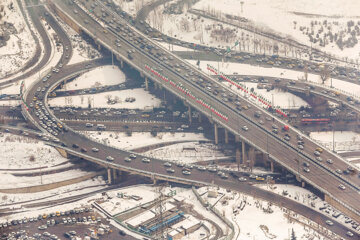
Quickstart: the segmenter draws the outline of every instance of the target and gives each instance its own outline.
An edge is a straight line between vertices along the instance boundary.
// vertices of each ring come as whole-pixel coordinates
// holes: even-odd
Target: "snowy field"
[[[17,170],[22,169],[35,168],[47,166],[52,166],[60,164],[68,161],[67,159],[62,157],[55,149],[46,145],[41,141],[34,139],[5,133],[0,135],[0,147],[1,151],[0,158],[0,169],[15,169]]]
[[[4,21],[13,24],[17,32],[18,33],[10,35],[10,40],[6,44],[6,45],[0,48],[0,78],[6,77],[6,75],[18,70],[25,65],[28,60],[34,55],[36,47],[35,42],[25,21],[19,8],[17,1],[9,0],[2,0],[1,4],[5,6],[4,8],[4,12],[1,12],[0,14],[4,16],[0,22],[1,25]],[[14,8],[10,10],[8,7],[12,3]]]
[[[71,106],[84,108],[88,108],[89,104],[90,104],[92,108],[116,108],[139,109],[148,109],[161,106],[161,100],[152,95],[148,92],[141,88],[136,89],[122,90],[105,92],[94,94],[83,95],[63,97],[57,97],[49,100],[48,102],[50,106],[60,106],[58,107]],[[125,99],[128,98],[133,98],[137,99],[133,102],[126,102]],[[112,100],[116,101],[116,103],[110,104],[108,102],[109,97]]]
[[[306,27],[311,29],[311,21],[317,20],[322,22],[325,20],[329,23],[323,28],[330,27],[330,29],[325,29],[324,33],[333,32],[333,34],[346,30],[347,21],[352,20],[357,21],[359,15],[358,10],[360,6],[359,2],[351,0],[335,0],[331,1],[317,0],[301,0],[297,1],[275,0],[252,0],[244,1],[242,5],[238,0],[220,0],[215,3],[210,0],[201,0],[193,6],[193,8],[210,12],[219,16],[229,14],[234,16],[243,17],[255,23],[258,28],[265,30],[269,32],[274,31],[285,37],[290,37],[310,46],[309,38],[298,29],[301,27]],[[353,48],[348,48],[342,51],[336,46],[334,42],[320,48],[319,43],[312,46],[342,57],[347,57],[358,60],[359,56],[360,45],[358,44]],[[313,26],[314,31],[318,29]]]
[[[102,66],[90,71],[83,74],[69,83],[64,84],[63,90],[77,90],[87,88],[99,87],[103,86],[114,85],[119,84],[125,82],[125,74],[116,66],[112,66],[106,65],[108,66]]]
[[[95,132],[92,131],[88,132],[81,132],[86,136],[101,143],[106,144],[112,146],[116,148],[129,150],[141,147],[159,143],[177,141],[186,141],[190,140],[192,141],[207,140],[202,134],[188,133],[168,133],[164,132],[158,133],[156,137],[154,137],[148,132],[144,133],[134,132],[131,136],[127,136],[126,133],[112,132],[108,131],[104,132]]]

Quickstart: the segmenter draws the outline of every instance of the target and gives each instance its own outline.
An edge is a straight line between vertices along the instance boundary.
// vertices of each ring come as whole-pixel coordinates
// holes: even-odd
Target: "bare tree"
[[[330,76],[330,72],[327,66],[328,65],[323,65],[321,66],[320,77],[323,85],[327,80],[328,80]]]

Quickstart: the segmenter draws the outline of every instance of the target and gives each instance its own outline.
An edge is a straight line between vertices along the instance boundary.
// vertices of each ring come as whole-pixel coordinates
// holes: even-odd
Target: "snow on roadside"
[[[118,6],[124,11],[130,15],[135,18],[139,10],[146,5],[156,1],[157,0],[134,0],[130,1],[118,0],[114,0],[114,3]]]
[[[33,193],[11,194],[7,193],[5,198],[2,199],[2,205],[8,204],[12,204],[11,207],[16,209],[22,204],[16,205],[19,203],[25,201],[35,201],[37,202],[42,201],[54,200],[86,193],[104,188],[106,186],[100,186],[106,183],[105,182],[101,175],[92,179],[87,180],[77,183],[50,190],[46,191],[39,192]],[[32,216],[38,216],[36,215],[29,215]],[[40,199],[45,198],[44,200]]]
[[[164,142],[181,141],[193,140],[194,141],[202,140],[206,140],[203,134],[187,133],[172,133],[164,132],[158,133],[156,137],[152,137],[151,133],[145,132],[147,133],[133,132],[132,136],[128,136],[123,132],[112,132],[108,131],[104,132],[95,132],[91,131],[89,132],[79,132],[85,135],[96,141],[121,149],[131,150],[132,149],[150,145]]]
[[[152,95],[148,92],[141,88],[136,89],[122,90],[116,91],[102,92],[102,93],[63,97],[57,97],[49,100],[48,102],[50,106],[61,106],[59,107],[67,106],[71,106],[84,108],[88,108],[90,102],[92,108],[117,108],[140,109],[147,109],[161,106],[161,100]],[[112,104],[108,104],[108,97],[118,102]],[[135,102],[125,102],[126,98],[135,98]]]
[[[62,90],[77,90],[87,88],[99,87],[103,86],[114,85],[119,84],[125,82],[126,77],[124,73],[116,66],[105,65],[107,66],[102,66],[90,71],[83,74],[77,78],[72,81],[65,84]]]
[[[0,158],[0,169],[18,169],[36,168],[40,167],[49,166],[48,167],[60,164],[68,161],[68,159],[64,158],[53,148],[44,144],[43,142],[38,140],[26,137],[14,135],[7,133],[0,135],[0,147],[1,151]]]
[[[62,171],[62,172],[50,174],[45,174],[38,176],[15,176],[11,174],[6,173],[0,173],[0,179],[6,179],[6,181],[1,181],[0,184],[0,189],[9,189],[25,187],[34,186],[38,186],[44,184],[48,184],[80,177],[81,177],[86,175],[90,173],[88,172],[76,169],[74,170]]]

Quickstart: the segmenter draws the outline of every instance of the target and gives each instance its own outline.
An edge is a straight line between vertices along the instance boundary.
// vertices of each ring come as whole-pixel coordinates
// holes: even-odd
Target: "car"
[[[107,156],[106,159],[108,161],[114,161],[114,158],[111,156]]]
[[[244,126],[241,128],[245,131],[248,131],[250,129],[246,126]]]
[[[73,145],[72,143],[72,147],[75,148],[79,148],[79,146],[78,145],[74,143]]]
[[[347,188],[342,184],[341,183],[338,187],[342,190],[345,190]]]
[[[178,167],[184,167],[186,165],[184,163],[180,162],[176,164]]]
[[[199,166],[196,168],[200,171],[205,171],[206,169],[207,168],[203,166]]]
[[[355,235],[351,232],[349,230],[346,234],[347,236],[352,237]]]
[[[304,167],[303,170],[308,173],[310,172],[310,169],[308,167]]]
[[[166,167],[171,167],[173,165],[169,162],[165,162],[163,165]]]
[[[302,164],[306,167],[309,167],[311,165],[307,162],[305,162]]]
[[[129,157],[133,159],[136,159],[137,156],[134,154],[130,154]]]
[[[87,152],[87,149],[85,148],[81,148],[81,152]]]
[[[186,170],[184,170],[181,172],[185,175],[191,175],[191,172]]]
[[[142,162],[146,163],[150,163],[150,159],[146,158],[142,158]]]
[[[320,156],[320,152],[318,151],[314,151],[314,155],[316,156]]]
[[[329,164],[333,164],[333,160],[331,159],[327,159],[327,161],[325,161]]]
[[[125,157],[124,161],[127,162],[131,162],[131,158],[129,157]]]
[[[99,149],[98,149],[94,147],[92,149],[93,152],[99,152]]]
[[[126,234],[123,230],[119,230],[119,234],[122,236],[125,236]]]
[[[322,162],[322,158],[318,156],[318,157],[315,158],[317,161]]]
[[[243,182],[247,181],[247,178],[246,177],[240,177],[237,179],[241,182]]]
[[[325,223],[330,226],[332,226],[334,223],[330,220],[326,220],[326,222]]]
[[[174,173],[176,171],[174,169],[170,168],[166,169],[166,171],[170,173]]]

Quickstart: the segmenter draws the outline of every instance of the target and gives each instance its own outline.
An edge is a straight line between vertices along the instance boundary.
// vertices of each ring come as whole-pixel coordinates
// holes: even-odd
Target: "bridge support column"
[[[124,63],[122,59],[120,61],[120,66],[123,70],[124,66]]]
[[[245,163],[246,159],[246,146],[244,141],[241,142],[242,146],[242,162]]]
[[[301,185],[304,189],[306,184],[304,181],[302,181]]]
[[[236,162],[238,167],[238,171],[240,171],[240,163],[241,165],[244,161],[245,160],[241,158],[240,147],[240,139],[238,135],[235,135],[235,144],[236,150],[235,154],[236,152],[235,158],[236,156]]]
[[[218,145],[218,127],[216,123],[214,123],[214,130],[215,144]]]
[[[192,116],[191,107],[192,106],[188,105],[188,111],[189,121],[190,125],[192,122]]]
[[[143,79],[144,78],[144,74],[141,70],[140,75]]]
[[[111,168],[108,168],[107,171],[108,179],[108,183],[111,184],[112,184],[111,172]]]
[[[145,90],[148,91],[149,89],[148,79],[149,78],[145,77]]]
[[[117,179],[117,171],[118,173],[117,169],[113,169],[113,177],[114,183]]]
[[[101,45],[99,44],[97,44],[98,51],[101,51]]]
[[[271,172],[274,172],[274,161],[272,160],[270,160],[270,168]]]
[[[199,113],[198,120],[201,124],[202,121],[202,117],[201,113]]]
[[[251,171],[252,169],[255,164],[255,157],[256,157],[255,153],[255,149],[254,147],[250,147],[249,152],[250,165]]]
[[[228,144],[229,142],[229,138],[228,134],[229,134],[227,129],[225,128],[224,127],[225,135],[225,144]]]

